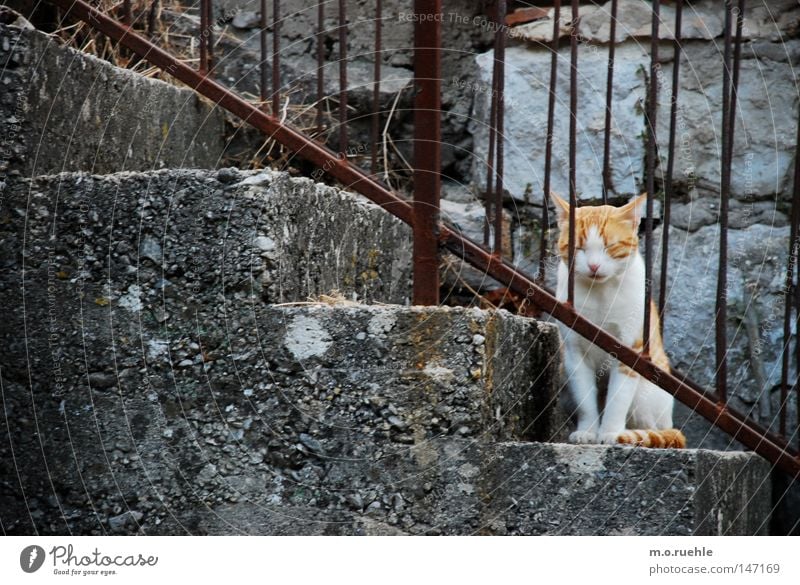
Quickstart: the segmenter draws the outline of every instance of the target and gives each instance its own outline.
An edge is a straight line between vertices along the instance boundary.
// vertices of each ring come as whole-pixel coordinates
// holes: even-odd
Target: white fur
[[[564,325],[559,323],[565,348],[565,365],[569,387],[577,408],[578,422],[576,431],[570,435],[570,442],[616,444],[618,435],[627,428],[646,429],[664,429],[672,427],[673,396],[639,376],[629,376],[619,370],[620,362]],[[595,232],[589,231],[583,248],[575,257],[575,275],[574,304],[576,311],[630,346],[637,340],[642,338],[643,324],[645,269],[642,257],[638,250],[626,258],[618,260],[605,254],[603,239]],[[598,413],[597,375],[608,373],[608,391],[604,413]],[[562,260],[558,270],[557,299],[567,301],[568,268]],[[592,278],[589,263],[600,265],[596,273],[602,278]]]

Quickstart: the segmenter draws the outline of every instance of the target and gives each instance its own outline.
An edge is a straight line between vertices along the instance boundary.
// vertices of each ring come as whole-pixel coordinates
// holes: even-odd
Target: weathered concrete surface
[[[352,532],[372,518],[395,528],[425,532],[444,518],[432,522],[412,491],[401,492],[398,482],[417,483],[416,473],[450,473],[431,442],[446,437],[463,439],[464,445],[522,438],[557,439],[563,427],[555,406],[558,334],[553,326],[499,312],[383,306],[325,306],[278,307],[219,299],[226,312],[216,317],[171,319],[166,328],[117,303],[104,307],[85,303],[80,323],[55,335],[37,328],[31,321],[52,314],[29,299],[25,306],[31,315],[25,338],[32,360],[4,370],[4,417],[3,472],[10,478],[0,512],[5,531],[13,533],[134,533],[232,532],[285,533]],[[458,494],[459,484],[425,487],[427,480],[413,489]],[[446,497],[446,505],[455,511],[469,502]],[[447,531],[459,532],[467,529],[454,518]],[[70,292],[62,293],[67,306],[76,301]],[[105,346],[93,345],[91,339],[103,339]]]
[[[130,71],[120,69],[91,56],[62,46],[52,38],[40,32],[0,24],[0,68],[3,91],[0,97],[0,135],[2,142],[0,153],[0,175],[30,177],[67,171],[87,171],[100,174],[128,170],[192,167],[213,168],[220,165],[226,147],[223,111],[204,101],[188,89],[145,78]]]
[[[251,172],[223,169],[217,172],[180,170],[98,176],[68,173],[14,183],[4,199],[2,257],[9,275],[16,279],[23,267],[34,286],[28,293],[45,296],[46,286],[53,285],[57,297],[68,291],[84,293],[86,303],[126,307],[168,327],[170,320],[197,312],[200,318],[225,310],[219,299],[259,299],[271,303],[304,300],[310,295],[331,293],[334,289],[363,301],[406,303],[410,293],[410,231],[403,223],[358,196],[274,171]],[[6,294],[19,295],[18,280],[3,282]],[[22,306],[22,297],[5,304],[6,309]]]
[[[651,450],[619,447],[581,446],[558,444],[500,444],[487,471],[497,483],[498,489],[492,492],[490,508],[493,518],[484,521],[501,534],[504,527],[512,533],[524,534],[645,535],[669,534],[676,535],[696,534],[701,535],[767,534],[771,506],[769,472],[769,465],[755,455],[746,453],[723,453],[700,450]]]

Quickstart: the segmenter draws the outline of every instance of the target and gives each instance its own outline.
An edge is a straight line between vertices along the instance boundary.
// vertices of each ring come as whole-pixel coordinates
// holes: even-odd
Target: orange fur
[[[617,440],[619,444],[623,444],[654,448],[675,448],[680,449],[686,447],[686,439],[683,433],[677,429],[645,430],[629,429],[624,431],[618,436]]]
[[[626,257],[637,250],[639,241],[637,233],[632,227],[635,220],[633,212],[637,199],[630,203],[620,208],[607,205],[597,206],[579,207],[575,209],[575,246],[576,250],[582,247],[590,227],[596,227],[607,243],[609,256],[619,259]],[[562,199],[555,196],[553,198],[559,205],[559,216],[560,230],[558,243],[559,253],[564,261],[568,262],[569,231],[568,227],[569,215],[569,204]]]

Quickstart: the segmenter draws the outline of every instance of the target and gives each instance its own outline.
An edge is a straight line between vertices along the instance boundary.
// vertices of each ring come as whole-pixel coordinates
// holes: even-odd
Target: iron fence
[[[741,60],[745,0],[725,1],[722,114],[719,251],[715,319],[716,391],[711,393],[679,372],[662,370],[649,360],[648,351],[654,256],[653,209],[657,190],[656,171],[661,170],[664,197],[660,289],[657,307],[664,327],[671,202],[673,197],[680,67],[682,48],[681,27],[683,0],[676,0],[672,47],[673,70],[665,170],[657,146],[657,126],[660,1],[652,0],[650,59],[645,113],[646,127],[645,175],[647,198],[644,226],[646,278],[642,353],[632,349],[576,312],[574,305],[575,213],[578,204],[576,178],[578,95],[580,1],[571,0],[569,20],[569,191],[568,300],[560,303],[545,286],[548,233],[551,217],[547,204],[551,181],[560,29],[565,11],[560,0],[554,0],[552,10],[530,9],[526,16],[508,15],[506,0],[493,2],[495,33],[486,181],[484,241],[481,245],[439,221],[439,203],[441,154],[442,0],[414,0],[414,75],[414,201],[409,203],[376,177],[380,108],[381,58],[375,57],[371,122],[370,174],[347,161],[348,131],[347,2],[338,0],[339,77],[338,110],[338,153],[280,121],[280,2],[261,0],[261,105],[252,104],[215,81],[212,0],[201,0],[200,61],[197,71],[131,29],[131,1],[125,0],[119,20],[81,0],[49,0],[67,14],[84,21],[259,130],[347,187],[364,195],[414,228],[414,303],[437,304],[439,296],[439,255],[443,249],[470,263],[611,354],[615,358],[664,389],[709,421],[794,476],[800,476],[800,456],[787,437],[787,406],[791,392],[800,397],[796,376],[790,382],[792,322],[799,323],[800,291],[797,281],[798,226],[800,222],[800,165],[795,165],[790,228],[790,250],[785,279],[780,411],[780,433],[774,433],[728,404],[727,281],[727,240],[733,147]],[[505,52],[509,22],[550,15],[553,19],[553,35],[548,47],[551,52],[539,267],[535,277],[523,273],[504,257],[503,243]],[[603,134],[602,199],[607,203],[611,184],[611,134],[618,1],[611,0]],[[323,126],[325,3],[317,4],[316,56],[317,128]],[[375,55],[382,51],[382,2],[375,2]],[[270,27],[273,44],[272,56],[268,55]],[[795,343],[795,360],[800,359],[800,344]]]

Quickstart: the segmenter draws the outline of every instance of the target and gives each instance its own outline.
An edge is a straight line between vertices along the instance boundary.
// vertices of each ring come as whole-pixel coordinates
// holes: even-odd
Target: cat
[[[673,397],[567,327],[560,324],[565,350],[564,356],[569,388],[576,405],[577,428],[568,439],[574,443],[628,444],[650,447],[684,448],[687,441],[681,431],[672,428]],[[638,248],[638,230],[646,195],[641,195],[622,207],[604,205],[575,208],[574,307],[577,312],[638,351],[642,350],[643,315],[645,292],[645,265]],[[551,192],[558,216],[559,233],[558,248],[561,259],[558,270],[556,295],[559,301],[567,301],[568,280],[569,203]],[[657,310],[651,301],[650,341],[649,352],[651,361],[669,372],[669,361],[663,347]],[[608,374],[608,389],[604,408],[600,411],[597,377],[605,372]]]

